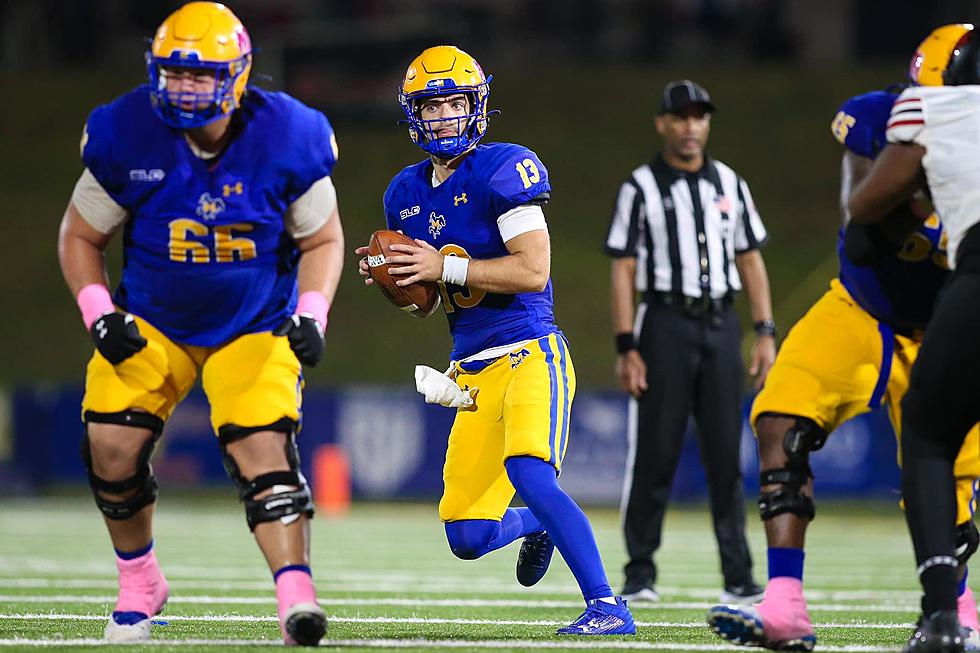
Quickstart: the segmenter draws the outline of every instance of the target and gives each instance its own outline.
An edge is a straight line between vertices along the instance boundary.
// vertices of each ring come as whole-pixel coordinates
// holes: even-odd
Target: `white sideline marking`
[[[328,621],[343,623],[366,624],[372,623],[391,624],[485,625],[518,626],[546,626],[550,627],[566,625],[564,621],[542,620],[515,620],[402,617],[348,617],[328,615]],[[154,621],[195,622],[203,621],[220,622],[278,622],[277,616],[223,614],[225,615],[163,615],[154,617]],[[22,614],[0,614],[0,620],[60,620],[103,621],[108,615],[33,613]],[[820,628],[887,629],[912,629],[913,623],[819,623],[814,626]],[[648,622],[636,621],[637,627],[690,628],[709,628],[704,622],[668,622],[662,621]]]
[[[533,608],[584,608],[582,600],[532,600],[462,599],[362,598],[358,599],[335,599],[325,598],[318,601],[322,605],[433,607],[510,607]],[[35,603],[66,603],[99,604],[115,603],[116,595],[0,595],[0,604]],[[913,603],[904,604],[890,603],[871,605],[809,604],[810,612],[853,612],[859,609],[866,612],[891,612],[917,614],[921,609]],[[169,598],[169,604],[206,604],[260,605],[275,604],[275,599],[270,590],[269,596],[257,597],[214,596],[178,596]],[[691,602],[661,602],[654,603],[639,603],[630,606],[635,610],[706,610],[717,603]]]
[[[595,638],[558,640],[436,640],[417,638],[413,639],[355,639],[339,640],[325,639],[320,642],[323,647],[387,648],[446,648],[450,649],[499,648],[524,650],[533,649],[588,649],[686,651],[732,651],[731,644],[693,644],[618,640],[614,641],[599,641]],[[160,646],[171,647],[194,646],[282,646],[281,641],[232,639],[213,640],[191,639],[182,640],[158,639],[140,642],[138,646]],[[105,640],[95,639],[36,640],[18,639],[0,639],[0,646],[32,646],[36,647],[57,646],[106,646]],[[895,650],[891,648],[859,645],[839,646],[821,645],[820,650],[835,653],[877,653]]]

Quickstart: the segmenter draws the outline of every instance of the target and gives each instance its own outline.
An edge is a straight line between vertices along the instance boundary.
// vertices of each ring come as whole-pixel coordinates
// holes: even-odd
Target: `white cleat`
[[[980,651],[980,632],[974,629],[963,627],[963,636],[964,650],[968,652],[972,651],[975,652]]]
[[[735,605],[750,605],[759,602],[764,598],[765,592],[765,588],[757,585],[753,582],[744,585],[734,586],[726,586],[720,595],[719,600],[720,604]]]
[[[116,643],[130,643],[146,641],[150,639],[151,619],[149,617],[129,623],[117,623],[115,613],[109,620],[105,628],[104,635],[104,639],[109,642]],[[132,615],[137,613],[121,613],[127,615]]]
[[[153,617],[162,613],[169,597],[169,592],[166,587],[163,597],[163,602],[153,615],[149,616],[142,612],[120,611],[113,611],[106,625],[104,632],[104,639],[109,642],[120,643],[130,643],[146,641],[150,639],[150,632]]]
[[[644,587],[634,592],[622,595],[622,598],[630,604],[645,603],[655,603],[661,601],[661,596],[657,591],[650,587]]]

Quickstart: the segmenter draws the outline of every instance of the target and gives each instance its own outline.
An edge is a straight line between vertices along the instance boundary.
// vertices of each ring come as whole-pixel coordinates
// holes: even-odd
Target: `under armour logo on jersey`
[[[434,211],[430,214],[429,221],[429,225],[428,230],[434,239],[440,236],[441,231],[446,225],[446,218],[442,215],[437,215]]]
[[[468,201],[465,191],[459,196],[454,196],[454,206],[458,206],[461,203],[466,204]]]
[[[523,349],[517,352],[513,352],[509,354],[510,364],[512,369],[516,369],[529,355],[530,357],[530,353],[527,349]]]
[[[209,193],[205,192],[199,197],[198,204],[196,211],[197,215],[207,221],[214,220],[218,214],[225,210],[225,203],[223,199],[219,198],[212,198]]]
[[[241,181],[239,181],[234,184],[223,184],[223,197],[229,197],[233,193],[239,195],[243,194],[243,185]]]
[[[663,197],[663,206],[666,211],[670,211],[674,210],[674,203],[671,197]]]

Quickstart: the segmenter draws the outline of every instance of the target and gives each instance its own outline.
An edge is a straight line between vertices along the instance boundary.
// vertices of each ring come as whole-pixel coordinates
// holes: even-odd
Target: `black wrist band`
[[[754,331],[757,336],[768,336],[775,337],[777,332],[776,323],[771,319],[766,319],[754,323],[753,326]]]
[[[615,340],[616,350],[618,354],[624,354],[637,348],[636,345],[633,333],[629,332],[623,332],[625,333],[620,333],[615,336]]]

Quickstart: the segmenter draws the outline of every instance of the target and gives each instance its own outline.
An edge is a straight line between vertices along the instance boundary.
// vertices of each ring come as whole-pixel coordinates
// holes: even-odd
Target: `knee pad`
[[[472,560],[480,558],[492,549],[491,544],[500,529],[500,523],[492,520],[479,520],[473,519],[445,523],[445,530],[448,543],[453,554],[458,558],[465,560]]]
[[[957,526],[956,533],[956,547],[955,551],[958,563],[963,566],[977,550],[980,545],[980,533],[974,523],[971,518],[971,520]]]
[[[238,487],[240,500],[244,503],[247,522],[251,532],[260,523],[282,520],[286,523],[304,514],[312,517],[314,510],[312,494],[300,467],[300,459],[294,431],[291,427],[286,434],[285,453],[290,470],[270,472],[249,480],[242,475],[236,462],[226,449],[228,444],[257,432],[274,429],[267,427],[237,428],[226,430],[223,426],[218,438],[225,470]],[[261,498],[255,498],[267,489],[273,489],[271,493]]]
[[[796,423],[784,434],[783,447],[788,459],[787,465],[780,469],[761,471],[760,476],[760,486],[773,485],[781,485],[779,489],[761,493],[758,502],[760,514],[763,521],[769,520],[780,514],[791,513],[811,521],[815,516],[815,505],[812,498],[801,493],[801,489],[813,476],[809,463],[809,453],[820,449],[826,443],[827,433],[809,418],[796,417]]]
[[[126,520],[131,518],[143,508],[156,501],[158,494],[158,486],[149,462],[164,425],[163,420],[151,414],[134,411],[124,411],[116,413],[100,413],[93,411],[86,411],[84,415],[86,426],[81,442],[80,452],[88,473],[88,478],[97,506],[107,518],[115,520]],[[134,474],[120,481],[109,481],[98,476],[94,473],[87,425],[93,423],[104,423],[150,429],[153,435],[144,445],[138,455]],[[115,501],[104,498],[100,493],[122,494],[136,490],[134,494],[127,499]]]

